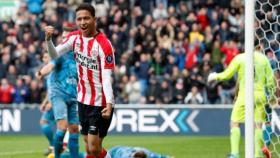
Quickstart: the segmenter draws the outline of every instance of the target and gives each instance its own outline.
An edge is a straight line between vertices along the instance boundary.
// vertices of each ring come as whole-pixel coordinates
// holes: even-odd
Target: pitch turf
[[[137,146],[145,147],[153,151],[161,153],[175,156],[177,158],[225,158],[230,149],[229,141],[229,137],[201,137],[179,136],[107,136],[104,143],[106,148],[118,145]],[[42,136],[0,136],[0,158],[44,158],[43,153],[47,146],[47,140]],[[242,139],[241,146],[241,155],[244,155],[244,142]],[[80,139],[81,150],[85,149],[84,148],[82,140]],[[243,156],[240,157],[243,158]]]

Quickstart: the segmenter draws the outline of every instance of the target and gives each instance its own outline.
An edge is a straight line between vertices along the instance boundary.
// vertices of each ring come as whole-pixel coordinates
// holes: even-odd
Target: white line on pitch
[[[42,151],[18,151],[14,152],[0,152],[0,156],[6,156],[15,155],[26,154],[39,153]]]

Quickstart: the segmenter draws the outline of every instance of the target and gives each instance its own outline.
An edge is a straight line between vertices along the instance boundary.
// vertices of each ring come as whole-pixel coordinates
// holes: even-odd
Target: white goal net
[[[280,61],[280,0],[256,0],[255,5],[255,36],[263,46],[263,50],[269,59],[276,79],[277,87],[280,86],[279,76],[280,68],[279,60]],[[266,107],[267,120],[264,129],[264,144],[269,150],[270,154],[272,158],[280,158],[280,142],[279,131],[275,127],[277,120],[279,120],[277,113],[278,110],[272,110],[269,102]],[[273,115],[273,120],[272,118]]]

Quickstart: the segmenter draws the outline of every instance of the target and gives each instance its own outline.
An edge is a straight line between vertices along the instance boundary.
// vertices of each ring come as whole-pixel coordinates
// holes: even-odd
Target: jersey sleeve
[[[101,67],[102,83],[106,101],[106,103],[112,103],[110,104],[114,105],[114,98],[113,93],[112,82],[111,78],[115,64],[114,50],[109,40],[104,38],[103,39],[99,41],[99,47],[100,45],[99,53],[101,65]]]
[[[103,69],[114,69],[115,65],[115,61],[114,50],[109,40],[105,39],[103,40],[101,40],[103,41],[99,43],[100,47],[99,53],[101,60],[101,65]]]
[[[63,42],[59,44],[56,48],[56,52],[57,51],[59,56],[60,56],[66,53],[66,52],[73,51],[74,47],[73,49],[74,45],[74,42],[76,38],[76,35],[74,35],[70,33],[63,41]]]
[[[75,36],[76,38],[75,34],[72,34],[70,33],[63,42],[55,47],[52,41],[53,40],[47,41],[47,49],[49,54],[52,59],[55,59],[72,50],[73,50],[74,40],[75,42]]]
[[[237,55],[231,62],[229,66],[222,72],[217,74],[217,80],[221,81],[226,80],[228,80],[233,77],[233,75],[237,72],[240,65],[240,60],[241,60],[239,55]]]

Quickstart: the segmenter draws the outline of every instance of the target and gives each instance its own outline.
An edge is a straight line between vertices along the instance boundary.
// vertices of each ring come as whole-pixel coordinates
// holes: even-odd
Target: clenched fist
[[[45,32],[45,40],[49,41],[54,33],[55,29],[55,28],[51,26],[47,26],[44,28]]]
[[[112,104],[108,103],[107,103],[106,107],[101,111],[102,115],[102,117],[106,119],[110,119],[112,111]]]

